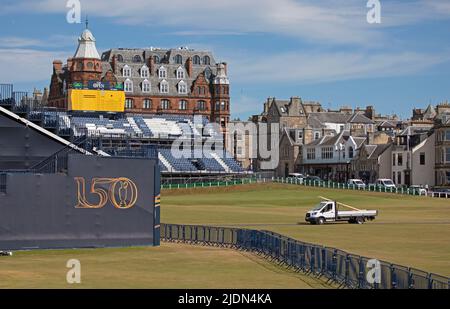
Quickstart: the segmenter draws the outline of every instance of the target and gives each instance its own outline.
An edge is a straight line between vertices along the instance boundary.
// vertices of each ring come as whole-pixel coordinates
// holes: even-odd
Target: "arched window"
[[[142,61],[141,57],[139,55],[135,55],[133,58],[133,62],[138,63]]]
[[[157,64],[161,63],[160,62],[160,60],[159,56],[155,55],[154,57],[153,55],[154,62]]]
[[[169,84],[166,80],[162,80],[164,81],[161,81],[160,86],[160,93],[168,93],[169,91]]]
[[[184,79],[185,77],[185,73],[184,69],[180,66],[180,68],[179,66],[176,72],[177,78],[178,79]]]
[[[182,80],[178,83],[178,93],[181,94],[187,94],[187,87],[186,83]]]
[[[149,69],[145,64],[144,67],[143,65],[140,71],[141,73],[141,78],[148,78],[149,76]]]
[[[179,103],[179,110],[186,110],[187,108],[187,101],[185,100],[180,100]]]
[[[177,54],[174,59],[175,59],[175,63],[178,64],[182,64],[182,56],[178,54]]]
[[[203,57],[203,64],[206,65],[210,65],[210,57],[206,55]]]
[[[193,64],[197,65],[201,65],[200,64],[201,61],[199,56],[197,55],[196,54],[193,58]]]
[[[151,86],[150,82],[146,79],[142,82],[142,92],[147,93],[149,93],[151,90]]]
[[[198,110],[205,110],[206,108],[206,102],[204,101],[197,101],[197,102],[196,106]]]
[[[124,77],[131,77],[131,68],[127,65],[125,65],[122,70],[123,76]]]
[[[144,99],[143,102],[143,109],[151,109],[152,105],[152,103],[151,99]]]
[[[124,91],[127,92],[133,92],[133,83],[130,79],[126,79],[124,83]]]
[[[170,109],[170,101],[166,99],[162,99],[160,105],[161,109],[166,110]]]
[[[348,151],[349,155],[350,160],[352,157],[353,159],[354,153],[353,147],[349,147]]]
[[[123,62],[123,56],[120,54],[118,54],[117,57],[117,61],[119,62]]]
[[[166,78],[167,76],[167,70],[162,66],[161,66],[158,71],[159,78]]]

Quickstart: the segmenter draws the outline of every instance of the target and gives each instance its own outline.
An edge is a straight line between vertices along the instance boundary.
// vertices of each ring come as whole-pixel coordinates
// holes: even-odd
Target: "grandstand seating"
[[[97,113],[73,113],[62,111],[40,109],[28,111],[27,119],[40,123],[44,127],[52,130],[59,135],[72,140],[80,136],[95,137],[90,141],[86,140],[85,147],[105,147],[97,138],[102,136],[124,138],[133,143],[133,147],[147,147],[144,145],[153,145],[158,151],[162,157],[159,165],[162,172],[223,173],[228,172],[243,172],[241,166],[230,156],[217,154],[213,156],[204,155],[199,158],[175,158],[172,154],[169,146],[160,146],[169,140],[179,138],[192,139],[198,137],[211,138],[222,141],[222,133],[212,126],[208,126],[209,122],[207,117],[196,117],[185,115],[104,115]],[[141,156],[140,151],[116,152],[119,150],[112,148],[103,149],[113,155]],[[145,138],[149,140],[142,143]]]
[[[170,148],[159,148],[158,150],[161,155],[166,159],[175,170],[176,171],[180,171],[185,172],[189,171],[193,172],[194,171],[198,171],[198,170],[192,163],[189,158],[176,158],[172,155],[171,150]]]

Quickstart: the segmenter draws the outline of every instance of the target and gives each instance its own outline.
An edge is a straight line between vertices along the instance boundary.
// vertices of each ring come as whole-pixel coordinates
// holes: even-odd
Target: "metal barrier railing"
[[[296,270],[324,277],[344,287],[351,288],[374,289],[450,289],[450,278],[399,265],[389,263],[351,254],[341,250],[303,242],[273,232],[247,229],[224,227],[169,224],[161,224],[161,240],[171,242],[178,242],[201,245],[225,247],[253,252],[269,259],[274,260]]]

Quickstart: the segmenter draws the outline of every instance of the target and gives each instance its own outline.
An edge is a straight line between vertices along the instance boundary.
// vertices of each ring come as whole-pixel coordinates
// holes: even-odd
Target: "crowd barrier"
[[[192,244],[225,247],[252,252],[296,270],[304,272],[312,275],[323,276],[329,280],[347,288],[375,289],[450,289],[450,278],[412,268],[394,264],[348,253],[338,249],[307,243],[272,232],[247,229],[224,227],[169,224],[161,224],[161,240],[171,242],[179,242]]]

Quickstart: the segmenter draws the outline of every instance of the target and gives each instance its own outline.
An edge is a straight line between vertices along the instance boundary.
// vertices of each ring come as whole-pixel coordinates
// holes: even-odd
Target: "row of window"
[[[179,94],[187,94],[188,92],[188,88],[186,83],[182,79],[177,85],[177,89]],[[165,94],[169,93],[169,84],[166,80],[162,80],[159,84],[159,92]],[[151,84],[146,78],[141,84],[141,89],[143,93],[150,93],[151,91]],[[133,92],[134,88],[133,81],[129,79],[128,79],[124,81],[124,91],[127,92]]]
[[[324,159],[333,159],[334,155],[334,152],[333,147],[323,147],[321,153],[321,158]],[[307,148],[307,159],[310,160],[315,160],[316,158],[316,149],[314,148]],[[349,147],[348,150],[348,155],[351,160],[354,156],[354,152],[353,147]],[[343,153],[343,158],[345,158],[345,150]]]
[[[159,109],[166,110],[172,109],[172,105],[170,100],[166,99],[164,99],[160,101]],[[131,98],[127,98],[125,101],[125,108],[127,109],[140,108],[135,106],[134,105],[134,100]],[[206,110],[207,106],[206,102],[201,100],[197,101],[195,106],[197,110]],[[144,99],[143,102],[142,108],[145,109],[152,109],[153,107],[152,100],[150,99]],[[182,100],[178,101],[178,109],[181,110],[187,110],[188,108],[188,102],[185,100]]]
[[[193,64],[198,65],[202,65],[200,64],[206,65],[210,65],[211,61],[210,57],[206,55],[201,58],[200,56],[196,55],[194,55],[192,59]],[[183,62],[183,58],[181,55],[177,54],[178,55],[175,55],[173,59],[176,64],[182,64]],[[139,55],[135,55],[132,59],[132,62],[136,63],[140,63],[143,62],[143,58]],[[159,56],[155,55],[153,57],[154,62],[158,64],[162,62]],[[119,62],[124,62],[124,57],[120,54],[116,55],[118,63]]]
[[[184,68],[180,67],[179,66],[175,72],[175,77],[178,79],[182,79],[186,78],[186,74]],[[132,68],[127,65],[125,65],[122,69],[122,77],[132,77]],[[141,78],[148,78],[150,74],[149,73],[149,69],[145,64],[144,67],[143,65],[139,71],[139,73]],[[165,67],[161,66],[158,70],[158,77],[162,79],[163,78],[167,78],[168,74],[167,75],[167,70]]]

